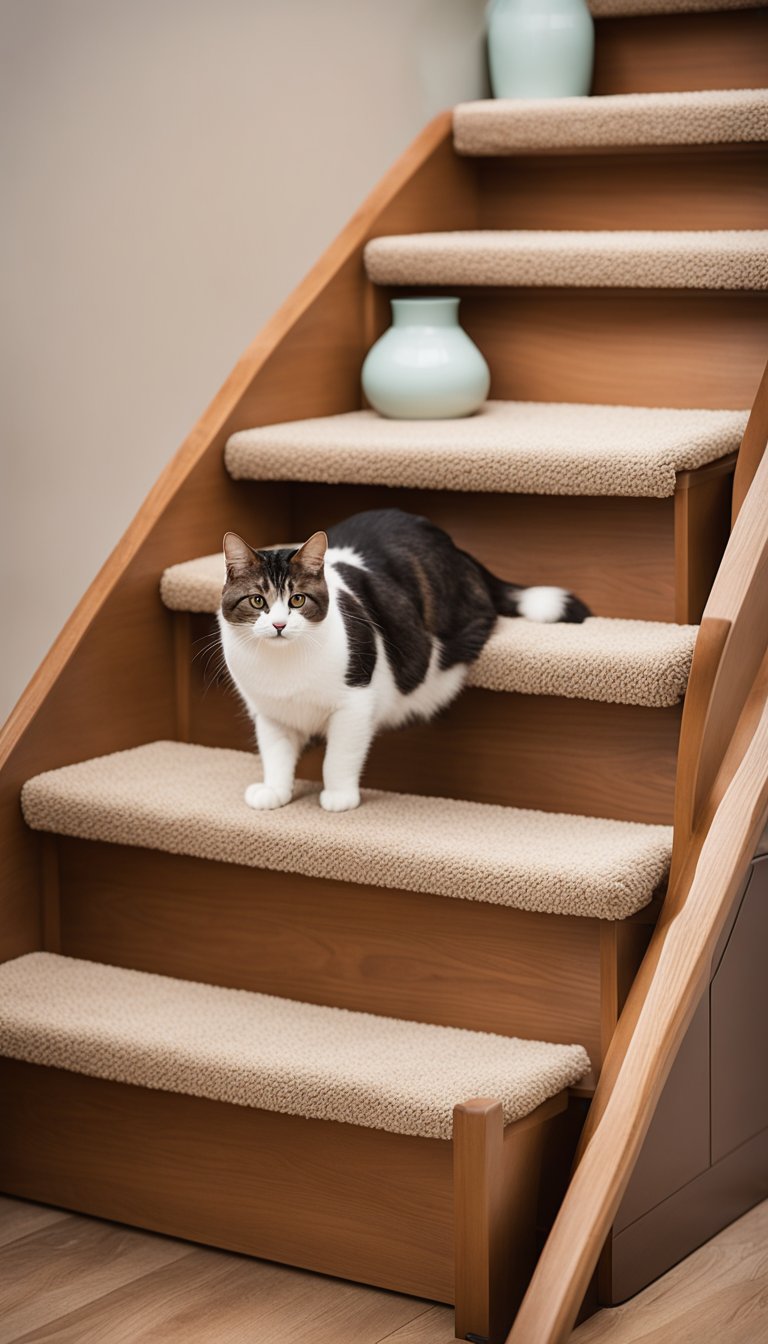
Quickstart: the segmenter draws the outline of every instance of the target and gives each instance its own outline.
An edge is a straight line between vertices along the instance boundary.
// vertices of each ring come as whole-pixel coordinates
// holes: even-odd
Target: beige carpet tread
[[[376,238],[366,245],[364,256],[367,273],[372,282],[386,285],[673,288],[715,290],[762,290],[768,288],[768,230],[721,231],[521,231],[482,230],[404,235]]]
[[[488,401],[476,415],[454,420],[410,421],[388,419],[368,410],[247,429],[234,434],[227,443],[224,461],[235,479],[288,480],[476,492],[664,497],[674,494],[677,472],[698,468],[738,450],[749,411],[678,409],[560,403]]]
[[[594,17],[620,17],[697,12],[722,11],[758,8],[764,6],[765,0],[588,0],[589,7]]]
[[[490,99],[459,104],[453,114],[454,146],[461,155],[504,155],[543,151],[636,146],[643,147],[768,141],[768,89],[739,90],[657,93],[551,99]]]
[[[674,705],[685,693],[698,627],[634,620],[590,618],[581,625],[561,624],[546,625],[521,619],[500,618],[496,631],[471,669],[467,684],[500,692],[561,696],[606,702],[658,707]],[[175,611],[210,613],[218,611],[224,578],[223,557],[216,553],[172,566],[161,577],[161,596],[166,606]]]
[[[11,1058],[129,1084],[272,1111],[431,1138],[451,1138],[453,1105],[479,1096],[501,1099],[506,1123],[523,1118],[562,1089],[580,1080],[591,1066],[581,1045],[560,1045],[406,1021],[192,982],[39,952],[0,965],[0,1053]]]
[[[672,827],[549,813],[448,799],[366,790],[363,805],[353,811],[328,815],[318,805],[319,784],[300,782],[295,800],[284,808],[269,812],[250,809],[242,799],[247,786],[262,777],[255,757],[249,753],[167,741],[154,743],[40,774],[26,783],[22,792],[23,814],[31,828],[85,839],[136,846],[265,869],[491,903],[544,912],[613,919],[626,918],[648,903],[666,876],[671,854]]]

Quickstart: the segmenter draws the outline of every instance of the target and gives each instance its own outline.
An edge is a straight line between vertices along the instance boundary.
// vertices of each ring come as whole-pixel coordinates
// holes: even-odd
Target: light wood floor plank
[[[47,1206],[32,1203],[0,1195],[0,1248],[10,1242],[38,1231],[47,1226],[68,1216],[65,1211]]]
[[[768,1338],[768,1202],[759,1205],[626,1304],[597,1314],[572,1334],[572,1344],[703,1344],[706,1340],[721,1344],[755,1344]]]
[[[454,1344],[455,1337],[454,1328],[454,1312],[450,1307],[434,1306],[424,1311],[412,1321],[395,1331],[377,1344]],[[335,1344],[343,1344],[340,1340]]]
[[[8,1243],[0,1251],[0,1344],[12,1344],[22,1333],[41,1327],[116,1288],[190,1253],[188,1244],[95,1220],[68,1215],[35,1232]]]
[[[0,1344],[197,1344],[293,1344],[454,1344],[452,1310],[406,1297],[184,1243],[18,1201],[0,1198],[0,1227],[7,1243],[0,1253]],[[591,1318],[572,1336],[573,1344],[754,1344],[768,1338],[768,1201],[731,1227],[629,1303]]]
[[[214,1339],[217,1344],[290,1344],[376,1344],[427,1310],[428,1304],[403,1296],[212,1250],[196,1249],[174,1263],[149,1274],[48,1325],[17,1337],[17,1344],[118,1344],[206,1344]]]

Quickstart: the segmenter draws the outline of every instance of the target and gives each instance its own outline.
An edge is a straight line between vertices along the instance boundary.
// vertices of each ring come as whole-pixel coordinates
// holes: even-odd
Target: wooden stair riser
[[[297,540],[366,508],[396,507],[424,515],[447,530],[459,546],[473,554],[501,577],[523,584],[554,584],[575,590],[597,616],[697,623],[729,532],[733,461],[729,458],[698,471],[679,475],[677,496],[663,499],[579,496],[474,494],[367,486],[296,483],[290,487],[291,536]],[[239,483],[256,504],[261,486],[252,482]],[[689,576],[684,587],[678,581],[684,569]],[[691,591],[690,578],[696,573],[696,592]]]
[[[512,806],[658,824],[672,823],[677,748],[682,707],[652,708],[555,697],[508,694],[468,687],[436,721],[383,732],[374,741],[362,777],[366,787]],[[206,617],[189,622],[190,638],[179,651],[179,731],[181,739],[200,745],[255,751],[253,724],[225,675],[216,679],[218,651],[194,659],[194,648],[206,647],[210,627]],[[321,780],[324,747],[313,746],[300,758],[299,775],[305,778]]]
[[[590,287],[472,287],[450,285],[385,288],[384,297],[450,294],[461,297],[461,323],[482,351],[491,369],[491,395],[494,399],[738,410],[752,405],[763,371],[768,340],[768,294],[756,291]],[[388,316],[372,333],[374,337],[388,325]]]
[[[476,159],[480,228],[491,230],[637,230],[764,229],[768,218],[768,153],[763,145],[729,145],[689,146],[684,149],[667,148],[610,149],[528,154]]]
[[[766,40],[768,33],[765,8],[597,19],[595,26],[595,64],[592,94],[692,91],[722,88],[760,88],[766,85]]]
[[[534,1265],[537,1174],[546,1125],[566,1104],[563,1094],[505,1131],[477,1127],[482,1117],[468,1108],[458,1144],[255,1110],[192,1097],[150,1090],[3,1059],[0,1074],[7,1102],[0,1117],[0,1188],[6,1193],[329,1274],[456,1305],[466,1329],[501,1343],[526,1283],[519,1270]],[[495,1184],[484,1195],[492,1216],[479,1217],[477,1179],[482,1173]],[[483,1252],[491,1268],[480,1287],[475,1272]],[[508,1263],[519,1266],[510,1291]]]
[[[50,951],[102,963],[376,1014],[564,1044],[583,1043],[597,1071],[650,935],[654,906],[627,921],[613,921],[532,913],[483,903],[260,870],[146,850],[54,837],[41,837],[50,854],[43,894]]]

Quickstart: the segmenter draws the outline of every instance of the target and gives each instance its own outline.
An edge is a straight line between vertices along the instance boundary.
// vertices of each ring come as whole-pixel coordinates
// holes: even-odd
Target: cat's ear
[[[255,560],[255,551],[243,539],[233,532],[227,532],[223,539],[223,549],[226,562],[228,576],[236,574],[252,568]]]
[[[310,570],[322,571],[324,559],[328,544],[328,539],[326,533],[322,531],[318,531],[309,538],[292,558],[291,563]]]

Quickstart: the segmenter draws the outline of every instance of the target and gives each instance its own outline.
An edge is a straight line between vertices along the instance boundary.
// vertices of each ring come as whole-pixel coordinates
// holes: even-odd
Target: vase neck
[[[458,324],[459,297],[440,297],[438,298],[413,298],[395,299],[391,301],[393,324],[398,327],[415,326],[450,327]]]

